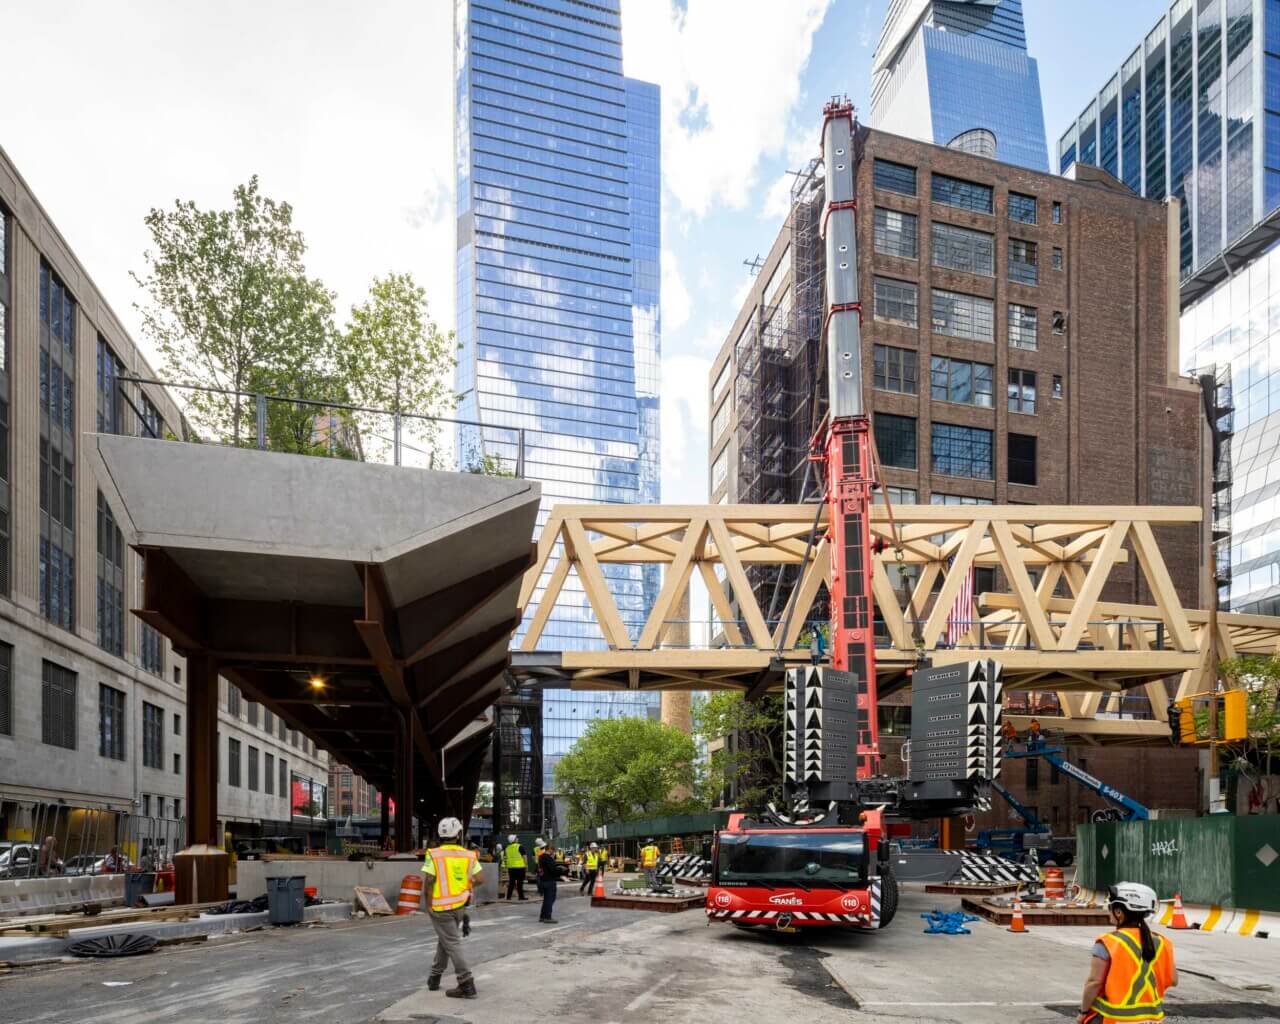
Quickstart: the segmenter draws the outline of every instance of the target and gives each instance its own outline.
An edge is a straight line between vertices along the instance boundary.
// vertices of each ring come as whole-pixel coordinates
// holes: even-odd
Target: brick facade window
[[[1036,372],[1024,369],[1010,368],[1008,372],[1008,411],[1027,414],[1034,414],[1036,410]]]
[[[913,214],[877,207],[874,211],[874,247],[876,252],[901,258],[915,260],[918,253],[917,230],[917,217]]]
[[[883,465],[914,470],[917,466],[917,420],[913,417],[898,416],[879,412],[874,414],[874,428],[875,440],[880,460]]]
[[[994,238],[991,234],[935,221],[931,224],[932,252],[931,262],[933,266],[966,272],[989,277],[994,275]]]
[[[1037,482],[1037,438],[1032,435],[1010,433],[1008,437],[1008,477],[1010,483],[1034,486]]]
[[[918,354],[914,350],[876,344],[873,349],[874,370],[873,374],[874,388],[913,395],[917,393],[918,369]]]
[[[874,281],[874,319],[913,328],[918,326],[918,289],[915,283],[886,278],[876,277]]]
[[[993,408],[993,365],[935,356],[931,360],[931,396],[934,401],[973,405],[986,408]]]
[[[934,288],[931,294],[931,325],[933,333],[979,341],[994,342],[994,316],[992,300],[976,296]]]
[[[1008,214],[1010,220],[1033,224],[1037,223],[1037,202],[1036,197],[1010,191],[1008,199]]]
[[[917,192],[915,168],[888,160],[876,158],[873,164],[873,187],[914,197]]]
[[[993,201],[994,191],[991,186],[935,173],[932,177],[932,202],[974,212],[989,214],[993,212]]]
[[[1009,303],[1007,317],[1009,347],[1035,351],[1038,346],[1037,332],[1038,328],[1038,316],[1036,308],[1015,303]]]
[[[949,476],[988,479],[993,479],[993,436],[991,430],[936,422],[932,424],[931,447],[931,462],[933,473]]]

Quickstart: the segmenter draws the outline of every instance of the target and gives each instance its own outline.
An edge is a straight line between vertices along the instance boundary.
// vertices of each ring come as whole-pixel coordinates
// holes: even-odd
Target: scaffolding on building
[[[493,818],[494,835],[503,835],[509,831],[543,833],[546,813],[544,804],[542,760],[542,700],[540,690],[523,690],[501,696],[495,706],[496,726],[494,730],[492,758],[494,775]]]
[[[1218,593],[1218,609],[1224,611],[1230,610],[1230,596],[1232,576],[1231,525],[1232,472],[1231,441],[1234,430],[1234,412],[1230,363],[1223,363],[1196,370],[1196,376],[1200,384],[1206,417],[1210,428],[1212,447],[1211,480],[1211,537],[1215,558],[1215,583]]]
[[[783,262],[776,268],[735,347],[735,383],[738,502],[772,504],[821,501],[821,485],[808,458],[811,438],[826,408],[821,342],[825,269],[819,232],[822,196],[822,161],[814,159],[794,175],[787,226],[788,250]],[[782,567],[752,566],[747,575],[764,607],[774,605]]]

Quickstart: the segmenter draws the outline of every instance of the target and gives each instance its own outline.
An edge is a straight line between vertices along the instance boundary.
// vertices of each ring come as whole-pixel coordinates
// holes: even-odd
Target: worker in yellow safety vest
[[[601,868],[601,861],[603,857],[597,843],[591,842],[586,852],[583,863],[584,868],[580,890],[580,895],[589,892],[594,884],[598,872]]]
[[[507,845],[503,851],[502,862],[508,873],[508,881],[505,899],[511,900],[513,892],[517,894],[520,901],[527,901],[524,891],[524,885],[527,869],[527,864],[522,850],[518,843],[516,834],[508,835]]]
[[[1090,973],[1083,991],[1078,1021],[1082,1024],[1116,1024],[1132,1022],[1159,1022],[1164,1020],[1163,997],[1167,989],[1178,984],[1172,944],[1168,938],[1151,932],[1145,920],[1158,908],[1156,891],[1140,883],[1123,882],[1109,888],[1108,910],[1117,930],[1100,936],[1093,948]]]
[[[644,874],[649,889],[657,888],[657,871],[661,853],[653,838],[649,838],[640,852],[640,866]]]
[[[463,829],[460,820],[450,817],[441,820],[438,827],[441,844],[426,851],[422,872],[431,878],[429,915],[437,938],[436,950],[428,980],[428,990],[439,990],[442,977],[449,963],[453,963],[458,986],[446,991],[446,997],[473,998],[477,995],[472,973],[462,954],[461,924],[475,884],[483,873],[477,853],[460,845]]]

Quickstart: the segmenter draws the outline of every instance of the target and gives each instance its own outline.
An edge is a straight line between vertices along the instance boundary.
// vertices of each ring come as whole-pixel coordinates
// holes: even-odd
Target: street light
[[[318,674],[315,674],[310,677],[309,682],[310,687],[315,690],[322,690],[326,684],[324,677]]]

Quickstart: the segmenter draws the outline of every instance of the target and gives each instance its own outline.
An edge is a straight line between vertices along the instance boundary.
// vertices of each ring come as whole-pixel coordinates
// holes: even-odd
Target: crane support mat
[[[608,893],[603,896],[592,896],[591,907],[605,907],[619,909],[652,911],[674,913],[704,907],[706,902],[705,892],[689,893],[687,890],[675,896],[640,895],[628,892],[618,893]]]
[[[1053,905],[1047,906],[1026,902],[1022,903],[1022,913],[1027,927],[1054,925],[1108,926],[1112,923],[1105,908],[1082,906],[1066,901],[1055,901]],[[962,908],[997,924],[1007,926],[1011,924],[1014,915],[1010,897],[978,899],[966,897],[961,900]]]
[[[930,883],[925,886],[925,892],[932,894],[965,895],[994,895],[1014,892],[1019,888],[1019,884],[1015,882],[999,883],[985,883],[961,881],[945,883]]]

